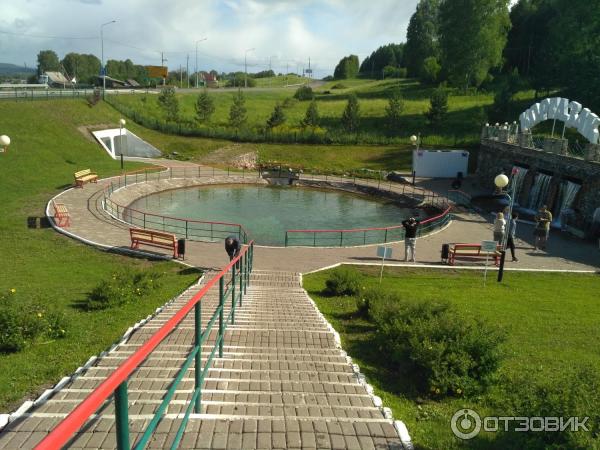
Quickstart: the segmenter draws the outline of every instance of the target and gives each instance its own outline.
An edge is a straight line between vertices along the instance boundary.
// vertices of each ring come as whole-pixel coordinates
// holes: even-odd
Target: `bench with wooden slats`
[[[140,229],[130,228],[131,244],[131,249],[138,249],[140,244],[162,248],[173,249],[173,258],[177,258],[177,239],[175,235],[168,233],[144,229]]]
[[[66,206],[61,203],[57,203],[52,199],[52,205],[54,212],[53,216],[56,224],[60,227],[65,227],[65,228],[70,226],[70,217],[69,212]]]
[[[489,258],[494,260],[495,265],[499,265],[499,260],[501,255],[500,250],[500,245],[495,252],[488,253],[481,250],[481,244],[455,243],[450,246],[448,262],[449,265],[454,265],[456,260],[484,260]]]
[[[94,173],[89,169],[85,169],[74,173],[75,183],[77,187],[82,187],[86,183],[92,182],[96,183],[98,178],[98,174]]]

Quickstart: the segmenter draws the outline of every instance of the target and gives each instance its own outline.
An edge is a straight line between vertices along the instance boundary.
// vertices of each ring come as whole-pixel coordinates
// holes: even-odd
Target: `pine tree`
[[[388,100],[388,105],[386,108],[386,119],[389,129],[393,131],[399,128],[401,120],[401,116],[404,109],[404,102],[400,93],[398,90],[394,90],[392,94]]]
[[[237,129],[241,128],[245,124],[247,120],[247,109],[245,105],[245,98],[243,92],[239,89],[237,95],[234,96],[229,115],[229,122],[231,126]]]
[[[172,87],[168,87],[161,90],[161,92],[158,97],[158,101],[160,108],[164,111],[166,118],[167,122],[177,122],[179,115],[179,104],[175,94],[175,89]]]
[[[201,123],[204,122],[209,122],[211,117],[215,110],[214,102],[212,98],[208,94],[205,89],[198,97],[195,105],[196,115],[196,120]]]
[[[425,114],[427,118],[432,125],[437,125],[441,123],[445,116],[447,112],[448,108],[448,94],[444,88],[441,87],[434,90],[430,98],[430,107],[429,111]]]
[[[360,120],[360,109],[359,105],[358,100],[355,94],[351,94],[348,99],[348,101],[341,118],[344,129],[349,132],[354,132],[358,131]]]
[[[320,118],[316,101],[314,99],[309,105],[306,112],[305,116],[301,123],[302,127],[312,127],[314,128],[318,126],[320,121]]]
[[[286,119],[283,108],[281,104],[277,103],[271,115],[267,121],[267,128],[271,129],[283,124]]]

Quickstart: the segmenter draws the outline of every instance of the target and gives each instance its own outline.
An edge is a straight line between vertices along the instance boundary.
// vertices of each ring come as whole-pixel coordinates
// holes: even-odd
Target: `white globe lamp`
[[[494,180],[495,186],[501,189],[505,187],[509,184],[509,179],[505,174],[501,174],[496,176]]]
[[[11,141],[9,137],[7,135],[3,135],[1,136],[0,137],[0,147],[2,147],[2,152],[6,152]]]

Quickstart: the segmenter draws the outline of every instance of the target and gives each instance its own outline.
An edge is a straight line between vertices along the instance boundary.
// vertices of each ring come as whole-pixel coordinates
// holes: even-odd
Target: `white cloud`
[[[266,67],[271,56],[278,71],[284,71],[286,62],[291,61],[290,71],[296,61],[306,65],[310,56],[319,77],[331,72],[340,57],[353,53],[364,57],[380,45],[404,40],[408,21],[416,6],[417,0],[379,0],[372,2],[349,0],[183,0],[169,3],[157,0],[14,0],[3,4],[0,20],[0,31],[22,34],[0,34],[0,62],[34,65],[38,50],[53,49],[62,57],[70,51],[100,54],[100,24],[116,19],[117,23],[104,27],[105,58],[129,59],[142,64],[160,64],[160,52],[165,52],[169,67],[173,69],[186,64],[186,55],[190,57],[190,70],[194,68],[196,40],[207,36],[207,41],[198,44],[200,68],[215,68],[221,70],[242,70],[246,49],[254,47],[256,51],[248,53],[248,61],[255,67]],[[42,38],[38,36],[82,37],[87,39]]]

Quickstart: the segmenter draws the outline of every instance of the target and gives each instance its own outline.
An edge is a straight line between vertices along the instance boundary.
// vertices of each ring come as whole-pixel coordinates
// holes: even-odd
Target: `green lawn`
[[[429,109],[429,98],[433,88],[422,85],[415,81],[402,79],[378,80],[355,79],[330,82],[315,90],[321,121],[321,133],[334,142],[378,143],[407,144],[411,135],[421,133],[424,146],[445,147],[472,147],[478,144],[482,124],[487,121],[483,108],[492,104],[494,95],[486,93],[466,95],[451,90],[448,113],[442,124],[436,127],[429,126],[423,114]],[[275,105],[284,102],[287,121],[279,132],[293,140],[303,132],[300,125],[309,102],[293,100],[293,90],[276,89],[269,91],[249,89],[245,91],[248,111],[248,132],[254,133],[254,140],[265,140],[263,128]],[[152,124],[160,123],[164,116],[158,105],[156,95],[110,96],[110,101],[133,117],[137,116]],[[234,93],[230,92],[211,93],[216,109],[210,125],[197,128],[189,128],[190,132],[205,134],[218,132],[220,136],[235,135],[234,131],[228,128],[229,110]],[[340,118],[345,107],[349,93],[354,93],[359,97],[361,118],[360,131],[357,136],[347,136],[342,129]],[[399,88],[404,99],[404,109],[399,129],[391,130],[386,126],[385,113],[390,92]],[[195,115],[194,105],[198,94],[178,94],[181,116],[184,121],[193,122]],[[532,103],[533,93],[528,91],[517,94],[517,99],[524,109]],[[516,116],[507,120],[518,120]],[[345,88],[337,89],[340,84]]]
[[[483,319],[504,328],[509,333],[505,349],[507,356],[500,369],[500,379],[513,379],[520,376],[541,380],[554,378],[566,369],[588,364],[600,371],[600,327],[600,304],[597,293],[600,286],[599,275],[556,273],[507,273],[503,283],[490,282],[483,288],[482,272],[406,269],[386,269],[382,284],[384,289],[398,293],[402,297],[418,300],[446,299],[455,304],[462,313]],[[385,405],[393,409],[395,417],[405,421],[414,441],[419,449],[451,449],[468,447],[504,449],[507,442],[495,442],[497,435],[482,434],[478,440],[463,442],[454,437],[450,429],[450,418],[459,408],[470,408],[485,414],[491,413],[499,394],[493,389],[483,397],[435,401],[418,399],[411,387],[410,380],[402,379],[382,366],[385,349],[376,349],[370,343],[374,333],[373,324],[357,315],[354,297],[326,297],[322,295],[329,271],[304,276],[304,286],[323,313],[341,335],[343,348],[353,357],[383,400]],[[361,268],[361,286],[369,287],[378,284],[379,268]],[[506,415],[511,411],[501,411]]]
[[[197,279],[198,274],[172,263],[146,261],[105,253],[58,234],[51,229],[28,228],[28,218],[44,216],[45,205],[52,196],[71,185],[74,171],[90,168],[105,177],[119,172],[119,163],[110,159],[97,145],[77,130],[80,125],[107,123],[116,124],[120,116],[110,107],[102,103],[90,109],[83,100],[56,100],[58,101],[0,102],[1,132],[10,136],[12,143],[7,153],[0,154],[0,189],[2,193],[2,214],[0,218],[0,273],[0,293],[14,288],[20,296],[31,297],[65,312],[68,319],[67,337],[58,341],[38,342],[21,353],[0,356],[0,411],[8,412],[26,397],[34,395],[73,371],[90,357],[106,348],[128,328]],[[150,269],[164,273],[161,288],[138,304],[126,306],[109,311],[88,313],[74,307],[96,285],[113,273],[128,268]],[[130,169],[138,166],[128,163]]]

